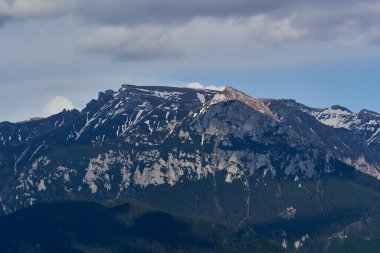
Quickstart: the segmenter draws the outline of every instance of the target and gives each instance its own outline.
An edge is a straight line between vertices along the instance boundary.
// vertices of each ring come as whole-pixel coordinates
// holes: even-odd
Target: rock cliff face
[[[211,189],[217,191],[217,185],[238,185],[244,204],[251,202],[252,179],[259,175],[276,180],[307,180],[338,172],[342,174],[341,167],[345,164],[374,177],[380,179],[380,114],[364,110],[356,114],[342,107],[334,106],[328,109],[313,109],[289,100],[260,99],[254,98],[232,88],[227,88],[222,92],[169,87],[148,87],[124,85],[120,90],[101,92],[97,100],[93,100],[81,111],[66,111],[48,118],[16,123],[0,122],[0,201],[3,213],[7,214],[42,201],[54,199],[81,198],[97,200],[138,197],[158,186],[178,188],[189,183],[196,185],[211,179]],[[219,200],[215,197],[212,202],[220,210]]]

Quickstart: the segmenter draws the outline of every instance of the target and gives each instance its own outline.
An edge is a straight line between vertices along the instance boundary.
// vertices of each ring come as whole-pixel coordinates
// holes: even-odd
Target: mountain
[[[323,109],[310,108],[293,100],[260,99],[251,97],[239,91],[229,87],[222,91],[168,87],[123,85],[119,91],[108,90],[100,93],[97,99],[90,101],[82,111],[64,111],[48,118],[16,123],[0,122],[0,202],[3,214],[7,215],[40,202],[74,200],[100,201],[134,199],[168,213],[230,225],[243,230],[252,229],[261,235],[286,247],[308,252],[344,252],[346,248],[363,250],[364,244],[376,249],[380,234],[376,226],[380,209],[380,141],[379,136],[380,114],[366,110],[356,114],[340,106]]]

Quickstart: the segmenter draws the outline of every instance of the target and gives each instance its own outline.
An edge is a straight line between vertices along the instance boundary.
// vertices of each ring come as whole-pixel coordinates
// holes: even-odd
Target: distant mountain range
[[[100,92],[98,99],[90,101],[83,110],[64,111],[51,117],[16,123],[0,122],[0,201],[3,219],[9,219],[9,215],[21,209],[45,202],[74,200],[98,202],[134,200],[171,214],[231,226],[238,231],[250,231],[285,249],[309,252],[374,252],[380,248],[380,120],[380,114],[366,110],[354,113],[339,105],[324,109],[311,108],[292,100],[254,98],[230,87],[222,91],[171,87],[123,85],[120,90]]]

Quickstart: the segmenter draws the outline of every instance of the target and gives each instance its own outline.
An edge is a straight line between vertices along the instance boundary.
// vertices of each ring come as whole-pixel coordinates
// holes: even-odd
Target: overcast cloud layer
[[[4,91],[14,94],[24,92],[25,100],[33,105],[20,113],[23,103],[15,106],[3,91],[0,95],[2,119],[16,120],[33,115],[38,116],[46,103],[56,96],[69,97],[77,105],[82,106],[101,89],[115,88],[124,82],[134,82],[144,84],[163,84],[180,85],[200,81],[189,78],[191,76],[231,72],[248,74],[255,70],[277,70],[287,68],[297,69],[305,66],[330,65],[352,62],[380,61],[380,1],[328,0],[280,0],[197,0],[189,1],[167,0],[123,0],[0,0],[0,84]],[[40,94],[38,102],[32,95]],[[217,83],[223,87],[231,83]]]

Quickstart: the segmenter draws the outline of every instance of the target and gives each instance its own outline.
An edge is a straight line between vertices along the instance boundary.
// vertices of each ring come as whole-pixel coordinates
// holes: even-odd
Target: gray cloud
[[[0,0],[0,24],[3,23],[3,24],[10,21],[17,21],[37,18],[54,18],[66,14],[70,9],[74,8],[71,0],[63,1],[65,0]]]
[[[112,27],[108,30],[123,28],[129,32],[123,32],[123,39],[118,38],[118,43],[103,42],[86,46],[88,52],[103,54],[119,55],[120,59],[131,60],[140,60],[164,57],[177,57],[184,53],[180,51],[181,45],[172,44],[169,48],[166,42],[173,42],[170,30],[186,29],[191,22],[198,19],[202,21],[209,19],[217,20],[220,30],[227,30],[223,26],[235,19],[236,29],[243,29],[255,22],[248,32],[254,34],[253,42],[262,42],[286,40],[348,40],[375,44],[379,43],[380,17],[380,4],[375,0],[366,0],[362,1],[352,0],[317,1],[311,0],[283,0],[279,1],[273,0],[194,0],[190,1],[162,0],[158,1],[144,0],[135,1],[131,0],[0,0],[0,24],[9,21],[67,16],[75,17],[83,22],[88,22],[103,27]],[[157,41],[155,45],[150,42],[141,43],[142,39]],[[153,35],[146,35],[148,29]],[[156,34],[160,28],[162,35]],[[275,35],[276,39],[267,35]],[[259,25],[258,19],[263,19]],[[137,40],[141,45],[137,45]]]
[[[227,0],[197,0],[187,1],[165,0],[156,1],[144,0],[137,1],[131,0],[24,0],[0,0],[0,16],[15,20],[20,19],[48,17],[60,16],[69,13],[88,21],[101,24],[116,25],[125,25],[155,23],[170,23],[177,24],[181,22],[187,22],[192,19],[198,17],[229,17],[234,16],[241,17],[254,15],[260,13],[279,10],[290,7],[298,2],[294,0],[270,1],[266,0],[237,0],[233,1]]]
[[[74,38],[81,44],[69,41],[72,45],[77,44],[74,50],[90,55],[104,55],[120,61],[131,62],[183,58],[188,61],[203,61],[208,60],[218,65],[221,60],[234,58],[248,65],[264,64],[263,55],[268,53],[282,55],[290,43],[295,47],[313,48],[319,43],[350,43],[379,45],[380,41],[380,4],[375,1],[336,0],[332,1],[323,0],[319,1],[306,0],[301,3],[297,0],[272,1],[268,0],[199,0],[187,1],[165,0],[156,1],[144,0],[135,1],[130,0],[0,0],[0,22],[21,21],[29,19],[52,19],[56,17],[72,18],[84,32]],[[290,59],[297,58],[297,62],[302,61],[299,56],[294,56]],[[281,59],[275,62],[286,61]]]
[[[175,58],[183,56],[184,52],[174,43],[175,37],[173,33],[169,32],[164,27],[144,27],[132,28],[122,27],[101,27],[90,37],[86,39],[81,49],[82,52],[93,54],[103,54],[112,56],[114,59],[122,61],[136,61],[151,60],[165,58]]]
[[[347,5],[344,8],[327,8],[322,10],[320,9],[305,8],[295,11],[290,17],[290,21],[294,26],[307,31],[307,38],[313,40],[346,40],[358,42],[370,43],[379,37],[380,23],[380,3],[376,2],[373,3],[364,2]]]
[[[351,6],[360,3],[377,3],[373,0],[362,1],[352,0],[333,0],[335,1],[323,0],[318,1],[312,0],[283,0],[279,1],[275,0],[206,0],[195,0],[189,1],[167,0],[154,1],[148,0],[141,0],[137,1],[131,0],[93,0],[89,3],[88,1],[82,0],[76,7],[82,17],[90,21],[110,25],[152,23],[170,23],[177,24],[181,22],[187,22],[193,18],[202,17],[215,17],[219,18],[240,17],[248,17],[260,14],[265,14],[274,17],[283,17],[303,7],[314,9],[328,10],[336,8],[345,10],[347,6]]]
[[[312,0],[303,0],[302,2],[298,0],[225,0],[196,0],[188,1],[166,0],[153,1],[149,0],[141,0],[137,1],[133,0],[0,0],[0,16],[14,19],[18,19],[61,16],[67,14],[73,15],[90,22],[108,25],[126,25],[154,23],[167,23],[178,24],[182,22],[188,22],[194,18],[201,17],[230,18],[228,17],[248,17],[260,14],[264,14],[274,18],[284,18],[295,12],[301,12],[308,9],[314,10],[318,13],[322,13],[333,10],[334,12],[343,14],[352,12],[353,7],[358,10],[364,11],[373,10],[373,6],[379,2],[375,0],[366,0],[362,1],[352,0],[322,0],[318,1]]]
[[[77,6],[77,10],[82,14],[81,19],[101,25],[100,30],[106,31],[110,39],[116,37],[115,41],[108,40],[99,42],[99,38],[95,36],[92,43],[83,46],[85,51],[97,54],[107,54],[119,60],[131,61],[136,60],[148,60],[162,58],[173,58],[186,55],[198,55],[203,53],[210,54],[215,51],[237,51],[233,48],[244,48],[248,51],[255,51],[259,48],[284,47],[283,43],[315,43],[334,41],[351,44],[353,43],[378,45],[380,41],[380,4],[376,1],[310,1],[301,2],[293,0],[274,1],[262,0],[213,0],[203,1],[199,0],[182,2],[172,0],[150,1],[146,0],[136,1],[122,1],[114,0],[106,1],[94,0],[91,5]],[[124,29],[123,35],[120,39],[120,30]]]
[[[95,0],[89,5],[83,1],[79,9],[83,16],[88,20],[105,24],[126,24],[157,23],[169,23],[178,24],[178,22],[186,22],[197,17],[219,17],[242,16],[248,16],[273,9],[277,9],[292,1],[280,1],[275,4],[273,2],[265,0],[239,0],[235,1],[225,0],[210,0],[206,1],[202,0],[182,1],[171,0],[151,1],[147,0],[133,1],[112,0],[108,1],[100,0]]]

